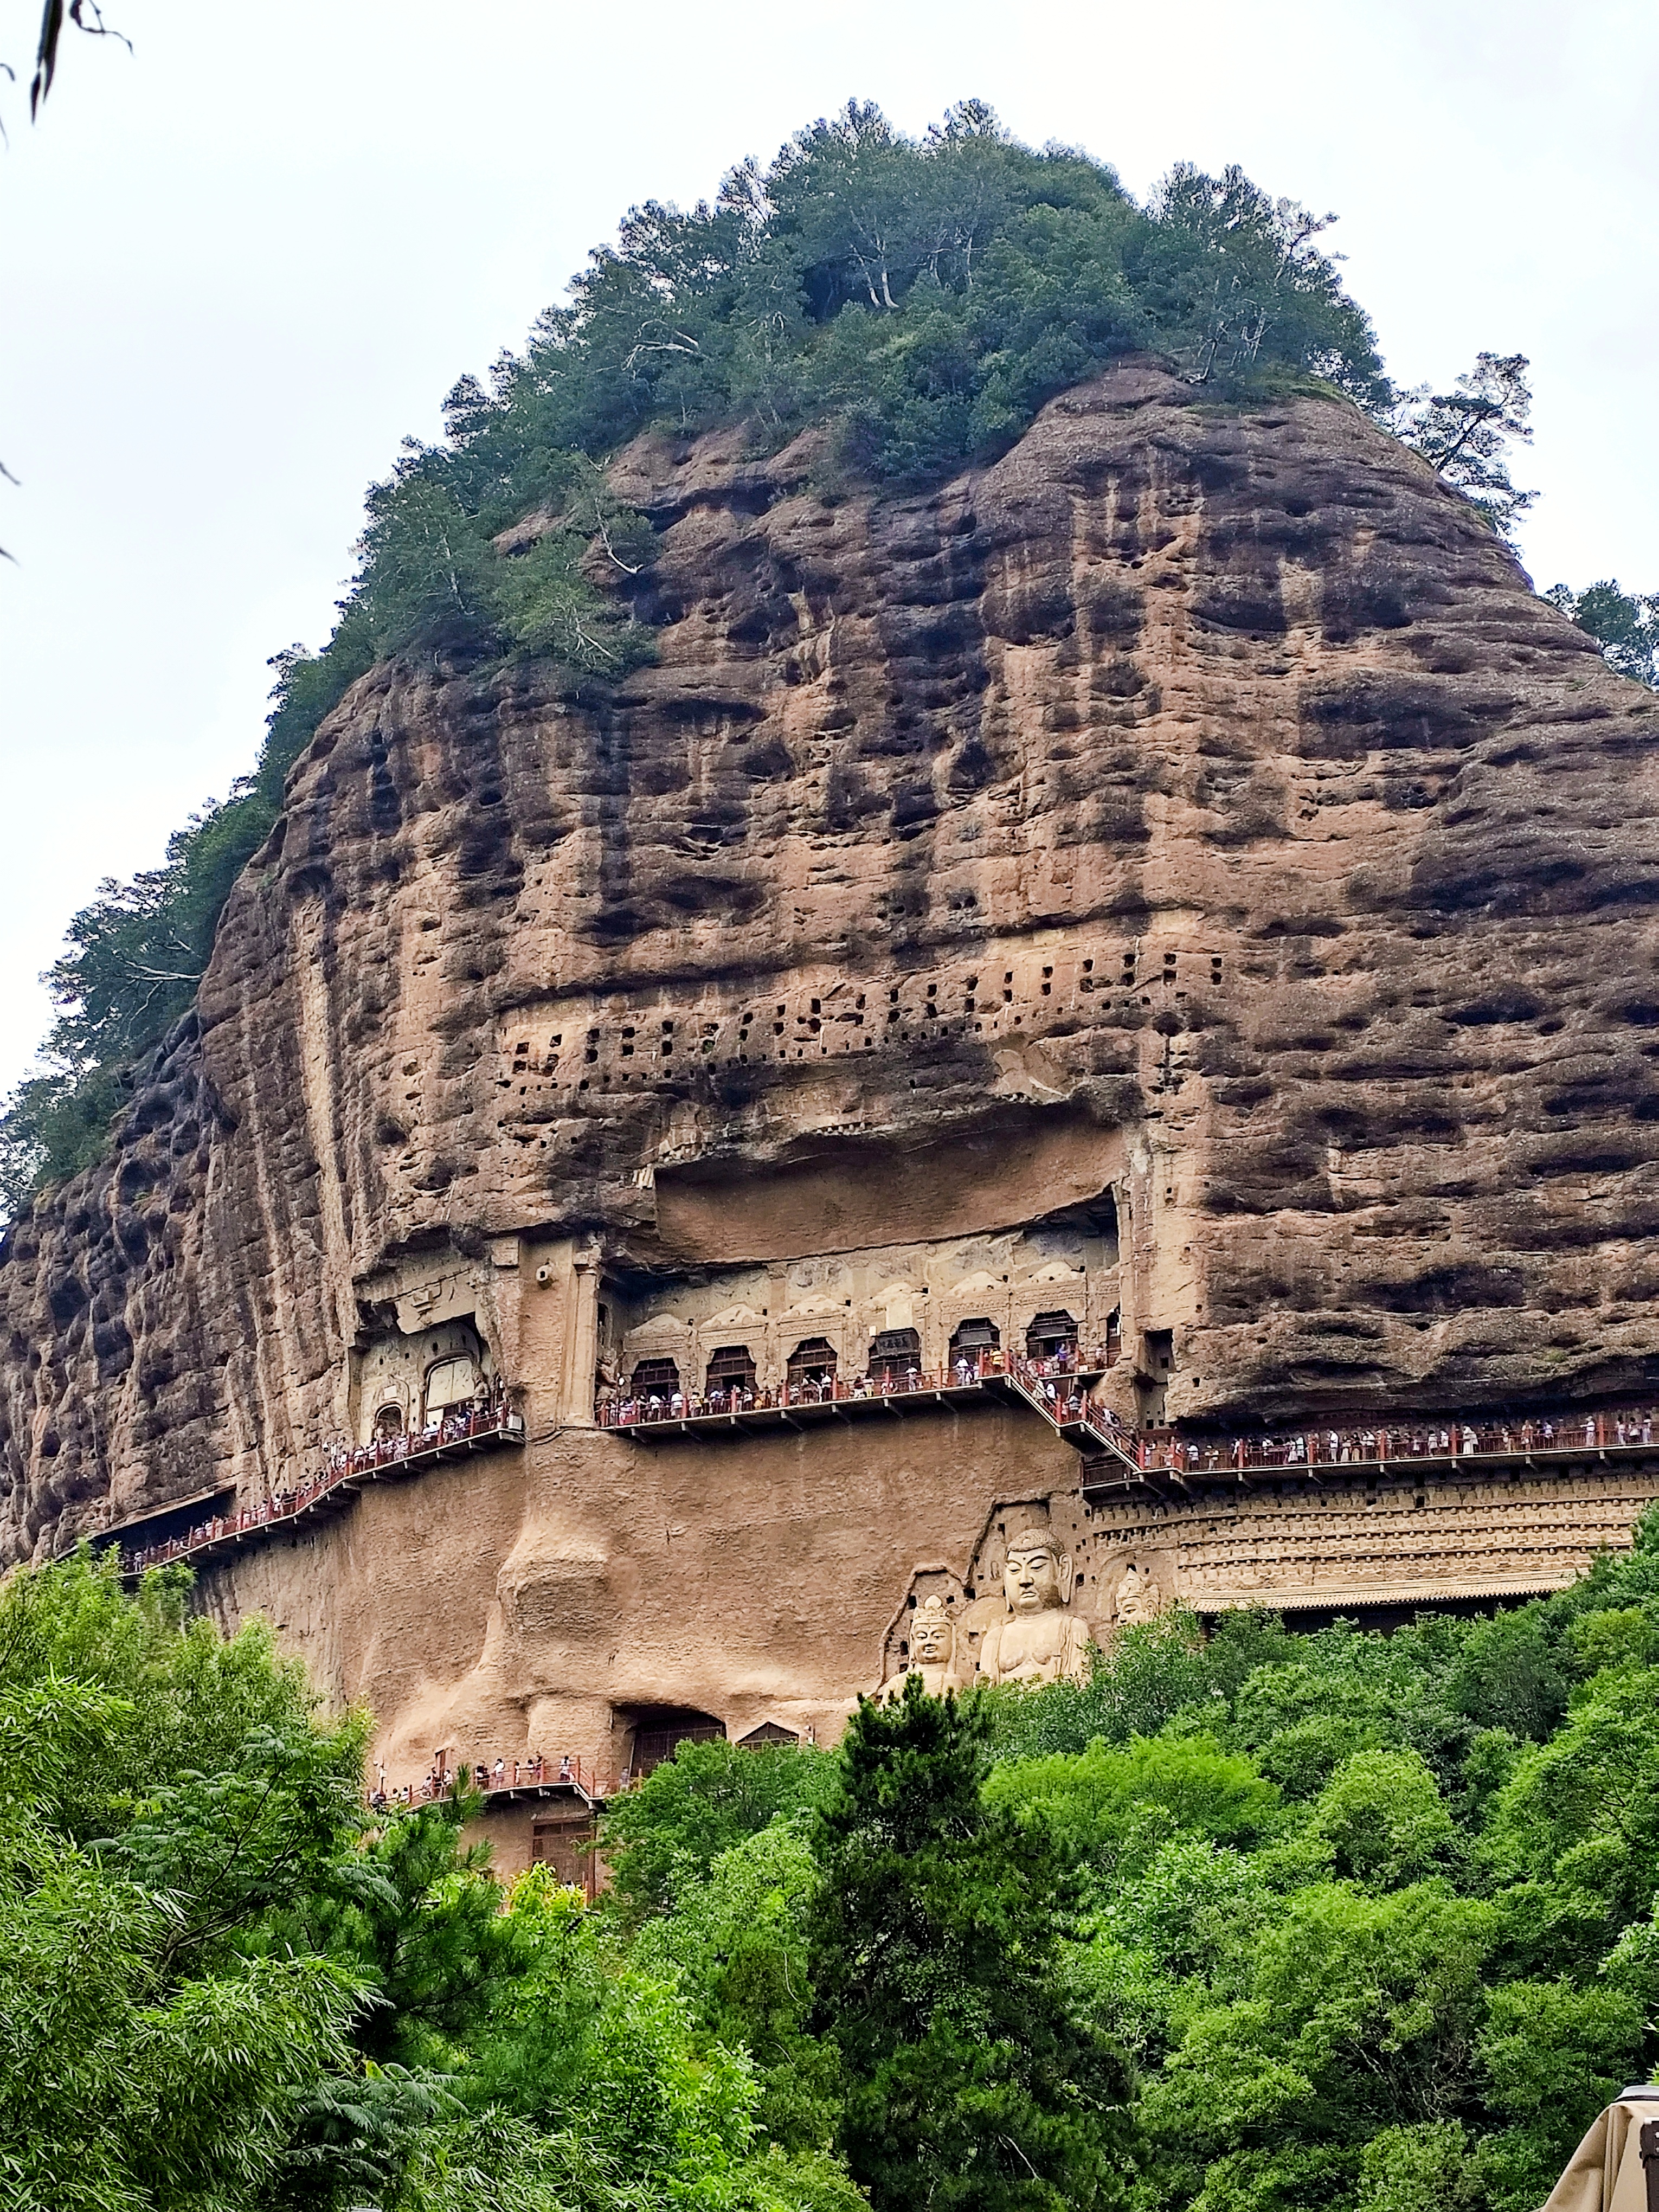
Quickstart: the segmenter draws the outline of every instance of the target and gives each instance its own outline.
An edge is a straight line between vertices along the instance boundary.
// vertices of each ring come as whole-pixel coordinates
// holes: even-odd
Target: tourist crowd
[[[556,1765],[541,1756],[509,1761],[501,1755],[491,1764],[486,1761],[465,1763],[457,1767],[446,1754],[439,1754],[421,1781],[386,1789],[384,1769],[380,1769],[378,1785],[368,1798],[371,1809],[377,1811],[432,1802],[453,1796],[464,1784],[483,1794],[537,1787],[564,1786],[588,1798],[602,1793],[597,1782],[580,1758],[566,1753]]]
[[[1046,1383],[1048,1399],[1084,1402],[1077,1378],[1103,1372],[1116,1361],[1115,1340],[1085,1356],[1075,1345],[1063,1346],[1049,1358],[1012,1358],[994,1347],[963,1353],[943,1372],[925,1371],[915,1364],[902,1368],[890,1363],[848,1377],[827,1370],[792,1378],[781,1386],[757,1389],[752,1381],[712,1382],[701,1394],[676,1386],[604,1395],[596,1404],[596,1418],[602,1427],[618,1428],[659,1421],[714,1419],[830,1403],[850,1402],[973,1387],[996,1377]],[[1058,1386],[1069,1380],[1073,1387],[1066,1393]]]
[[[963,1354],[943,1374],[891,1366],[847,1378],[828,1371],[762,1390],[738,1378],[696,1394],[676,1388],[604,1397],[595,1407],[599,1425],[613,1430],[653,1423],[725,1419],[798,1407],[976,1388],[999,1379],[1011,1382],[1058,1427],[1080,1425],[1139,1472],[1214,1476],[1257,1470],[1293,1472],[1331,1466],[1531,1456],[1653,1447],[1659,1409],[1626,1407],[1603,1413],[1533,1413],[1473,1419],[1210,1437],[1131,1428],[1089,1394],[1088,1383],[1115,1362],[1115,1341],[1086,1354],[1068,1345],[1048,1358],[1024,1358],[990,1348]],[[123,1553],[123,1571],[135,1575],[289,1521],[349,1480],[483,1436],[523,1437],[524,1420],[498,1395],[402,1434],[382,1437],[363,1446],[332,1446],[319,1476],[238,1513],[209,1518],[171,1540]],[[499,1760],[488,1786],[502,1787]]]
[[[1593,1413],[1527,1413],[1473,1420],[1342,1429],[1312,1429],[1285,1434],[1207,1439],[1125,1430],[1104,1410],[1090,1402],[1082,1416],[1087,1425],[1144,1470],[1207,1474],[1256,1469],[1295,1471],[1325,1466],[1557,1455],[1653,1446],[1659,1411],[1650,1407]]]
[[[123,1554],[123,1572],[137,1573],[190,1556],[221,1540],[230,1540],[289,1520],[352,1477],[486,1435],[522,1435],[523,1419],[496,1399],[467,1411],[448,1413],[404,1435],[381,1437],[363,1447],[331,1446],[321,1474],[297,1486],[278,1490],[261,1504],[230,1516],[214,1516],[190,1528],[183,1535]]]
[[[326,1479],[365,1473],[480,1435],[516,1432],[523,1427],[521,1419],[508,1409],[501,1396],[481,1395],[474,1406],[431,1416],[422,1427],[397,1434],[377,1437],[366,1445],[353,1447],[342,1438],[330,1446]]]

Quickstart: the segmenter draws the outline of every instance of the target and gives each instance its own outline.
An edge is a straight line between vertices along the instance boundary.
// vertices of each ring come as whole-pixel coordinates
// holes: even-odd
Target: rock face
[[[593,1382],[666,1360],[688,1387],[723,1352],[750,1358],[763,1387],[818,1345],[848,1374],[890,1339],[933,1369],[981,1322],[1016,1350],[1045,1313],[1124,1348],[1104,1388],[1125,1419],[1218,1425],[1614,1400],[1659,1383],[1659,864],[1655,699],[1616,677],[1425,465],[1334,399],[1211,406],[1154,367],[1130,366],[1056,399],[1003,461],[919,495],[824,495],[808,444],[757,462],[732,437],[630,448],[615,476],[662,533],[659,561],[626,588],[662,635],[659,664],[586,698],[537,669],[366,677],[295,770],[284,821],[231,898],[198,1006],[130,1112],[116,1154],[16,1225],[4,1255],[4,1557],[45,1558],[83,1532],[220,1490],[249,1503],[314,1468],[326,1438],[418,1416],[444,1361],[509,1389],[530,1441],[372,1495],[321,1534],[255,1547],[205,1585],[225,1614],[267,1607],[337,1692],[372,1697],[397,1759],[437,1741],[609,1747],[653,1713],[822,1728],[876,1679],[917,1572],[963,1577],[1012,1503],[1073,1527],[1076,1455],[1015,1406],[781,1439],[643,1446],[592,1427]],[[1156,1553],[1165,1597],[1199,1555],[1243,1546],[1261,1589],[1316,1587],[1354,1545],[1297,1499],[1083,1519],[1096,1553],[1076,1599],[1103,1627],[1131,1552]],[[1594,1492],[1504,1492],[1534,1585],[1559,1578],[1659,1486],[1636,1474]],[[1477,1586],[1498,1506],[1467,1490],[1371,1550],[1389,1587]]]

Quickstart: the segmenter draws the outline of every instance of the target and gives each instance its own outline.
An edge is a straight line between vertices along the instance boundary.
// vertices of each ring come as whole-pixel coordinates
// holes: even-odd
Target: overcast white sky
[[[514,344],[631,201],[705,195],[729,165],[857,94],[915,130],[968,94],[988,99],[1020,137],[1084,145],[1141,193],[1176,160],[1242,163],[1262,186],[1341,214],[1333,240],[1400,379],[1446,380],[1486,347],[1533,357],[1537,443],[1520,468],[1544,493],[1524,532],[1534,576],[1659,590],[1659,466],[1651,426],[1659,322],[1659,9],[1639,0],[846,0],[833,5],[576,5],[566,0],[105,0],[134,52],[69,35],[57,89],[34,129],[14,93],[0,167],[0,457],[21,483],[0,488],[0,539],[20,565],[0,567],[0,731],[7,800],[0,896],[0,1087],[21,1072],[50,1015],[36,978],[99,878],[156,863],[168,830],[252,761],[275,650],[327,635],[369,479],[386,471],[403,434],[431,434],[453,378]],[[27,64],[40,0],[0,0],[0,58]]]

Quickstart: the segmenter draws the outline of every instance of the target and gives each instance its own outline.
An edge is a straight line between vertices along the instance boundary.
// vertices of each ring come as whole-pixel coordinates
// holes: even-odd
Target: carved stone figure
[[[1073,1579],[1072,1562],[1049,1529],[1027,1528],[1009,1539],[1003,1577],[1006,1615],[986,1630],[980,1653],[981,1673],[988,1682],[1048,1682],[1060,1679],[1082,1680],[1087,1676],[1091,1639],[1087,1623],[1069,1611]]]
[[[957,1665],[957,1626],[943,1598],[937,1594],[929,1595],[916,1609],[909,1627],[908,1665],[890,1685],[887,1694],[891,1700],[902,1697],[905,1681],[912,1675],[919,1675],[928,1695],[939,1698],[964,1686]]]
[[[1151,1620],[1160,1609],[1163,1599],[1156,1579],[1142,1576],[1132,1560],[1118,1584],[1115,1595],[1115,1610],[1117,1621],[1123,1625]]]

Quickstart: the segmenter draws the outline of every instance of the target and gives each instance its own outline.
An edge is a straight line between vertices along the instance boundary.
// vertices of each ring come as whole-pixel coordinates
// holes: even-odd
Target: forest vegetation
[[[649,565],[652,532],[608,490],[605,460],[653,425],[686,434],[738,422],[758,452],[823,424],[825,483],[913,483],[998,455],[1022,434],[1045,400],[1128,353],[1155,351],[1212,399],[1295,388],[1344,396],[1415,446],[1501,530],[1525,509],[1504,456],[1528,434],[1524,357],[1485,354],[1444,392],[1398,391],[1385,374],[1371,327],[1320,243],[1334,218],[1266,193],[1233,167],[1215,176],[1178,164],[1143,206],[1102,162],[1073,149],[1018,144],[982,103],[969,100],[916,141],[860,102],[796,134],[769,165],[738,164],[708,204],[637,206],[515,352],[451,391],[438,443],[407,442],[391,477],[370,489],[356,578],[325,648],[279,653],[268,730],[255,769],[172,836],[162,866],[100,885],[46,979],[58,1012],[40,1060],[0,1112],[0,1200],[8,1211],[100,1157],[138,1068],[189,1012],[228,891],[277,821],[286,778],[324,716],[377,660],[428,657],[475,668],[526,656],[564,670],[573,685],[603,686],[651,655],[653,637],[610,583]],[[1602,583],[1569,607],[1637,674],[1652,666],[1655,606]],[[501,533],[533,515],[533,544],[503,551]]]
[[[466,1801],[373,1812],[362,1789],[367,1714],[325,1715],[259,1624],[228,1640],[188,1610],[179,1569],[124,1593],[112,1553],[15,1573],[0,1594],[0,2197],[20,2212],[1535,2212],[1590,2118],[1654,2059],[1659,1966],[1659,1515],[1649,1514],[1628,1556],[1605,1556],[1570,1590],[1480,1620],[1429,1616],[1390,1638],[1230,1615],[1207,1640],[1185,1614],[1121,1632],[1086,1684],[860,1705],[838,1751],[690,1743],[612,1806],[603,1838],[614,1881],[596,1908],[538,1869],[504,1887],[465,1832]]]

